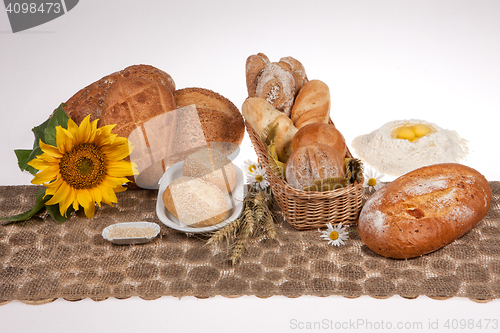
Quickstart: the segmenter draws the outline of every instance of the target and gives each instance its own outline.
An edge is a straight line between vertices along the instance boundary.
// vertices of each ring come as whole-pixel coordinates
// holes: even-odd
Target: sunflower
[[[65,217],[71,205],[76,212],[80,205],[84,208],[86,217],[93,218],[95,211],[95,202],[101,207],[101,201],[111,206],[117,202],[116,193],[127,190],[121,185],[130,181],[125,177],[133,175],[133,165],[129,162],[124,160],[130,153],[131,147],[127,138],[119,137],[111,132],[115,125],[109,125],[97,128],[98,119],[90,123],[88,115],[79,126],[70,118],[66,129],[61,126],[56,126],[56,146],[45,144],[40,140],[39,144],[43,154],[32,160],[28,164],[36,169],[40,170],[35,176],[31,183],[39,185],[43,184],[46,188],[45,195],[52,195],[45,205],[53,205],[58,204],[61,215]]]

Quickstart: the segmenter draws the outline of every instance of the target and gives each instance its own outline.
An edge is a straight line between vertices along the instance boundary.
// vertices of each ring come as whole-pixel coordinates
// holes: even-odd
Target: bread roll
[[[358,228],[361,238],[368,248],[382,256],[399,259],[417,257],[437,250],[468,232],[487,214],[491,199],[491,189],[486,179],[480,173],[473,169],[459,164],[448,163],[433,165],[417,169],[402,176],[380,189],[371,196],[365,204],[360,214]]]
[[[165,72],[149,65],[134,65],[106,76],[80,90],[68,100],[63,108],[67,115],[71,118],[78,124],[88,115],[90,115],[90,121],[101,119],[102,109],[107,91],[112,84],[121,79],[136,77],[150,80],[162,85],[172,92],[175,90],[175,83],[171,76]],[[102,124],[97,125],[102,126]]]
[[[253,98],[247,98],[243,104],[242,109],[242,113],[246,120],[259,136],[262,136],[264,129],[271,125],[279,124],[276,139],[276,143],[277,153],[280,161],[285,162],[285,164],[292,152],[292,148],[291,145],[293,137],[297,131],[290,118],[281,112],[277,110],[268,102],[262,98],[255,97]]]
[[[344,137],[336,128],[333,124],[317,123],[311,123],[299,129],[292,140],[292,150],[294,151],[303,146],[314,143],[322,143],[331,146],[337,150],[342,156],[346,155],[347,148]]]
[[[284,62],[278,63],[271,63],[267,65],[258,79],[256,89],[256,97],[264,98],[278,110],[285,113],[288,117],[290,115],[295,96],[295,81],[293,76],[291,73],[291,66]]]
[[[321,143],[315,143],[304,146],[293,152],[286,164],[286,179],[289,185],[297,189],[302,189],[307,186],[311,186],[315,180],[318,180],[333,177],[345,177],[344,164],[344,156],[332,147]]]
[[[167,186],[162,196],[163,202],[166,208],[175,218],[189,226],[194,227],[204,227],[214,225],[223,221],[226,217],[229,210],[229,206],[225,197],[221,190],[215,185],[200,178],[192,177],[182,177],[175,180]]]
[[[259,54],[249,56],[246,61],[246,65],[245,69],[246,73],[246,82],[248,94],[249,97],[257,97],[256,94],[257,84],[264,69],[270,62],[267,56],[262,53],[257,53]]]
[[[304,67],[301,62],[300,62],[296,59],[292,57],[288,56],[289,57],[284,57],[280,59],[280,62],[283,62],[288,63],[291,69],[291,74],[293,75],[295,83],[295,95],[298,93],[301,88],[308,80],[306,72]]]
[[[198,177],[214,184],[225,194],[227,194],[233,190],[237,182],[237,175],[236,170],[232,162],[221,152],[215,149],[206,148],[204,149],[200,149],[187,157],[184,161],[182,172],[183,176]]]
[[[330,115],[330,92],[328,86],[323,82],[319,80],[311,80],[303,85],[296,97],[290,116],[295,126],[299,129],[308,124],[316,122],[328,123]]]

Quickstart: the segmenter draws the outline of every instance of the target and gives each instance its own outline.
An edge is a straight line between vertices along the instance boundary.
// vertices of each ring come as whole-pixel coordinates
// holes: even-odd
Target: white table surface
[[[19,171],[13,149],[32,147],[33,139],[30,129],[43,122],[57,106],[85,86],[110,73],[134,64],[149,64],[168,72],[179,87],[204,87],[224,95],[240,107],[246,96],[244,63],[248,55],[263,52],[274,62],[285,56],[292,56],[304,63],[309,79],[320,79],[329,85],[332,96],[331,117],[350,145],[356,136],[370,132],[391,120],[417,118],[432,122],[443,128],[455,130],[469,142],[470,155],[463,163],[480,171],[489,180],[500,180],[498,144],[500,97],[500,1],[271,1],[178,1],[82,0],[68,13],[57,19],[26,31],[12,34],[4,7],[0,8],[0,111],[3,117],[0,126],[1,185],[29,184],[33,176]],[[16,301],[0,306],[0,332],[63,332],[69,329],[73,332],[201,331],[214,332],[279,332],[335,330],[335,325],[343,325],[343,331],[369,332],[382,330],[390,322],[394,331],[399,323],[404,326],[400,331],[433,332],[437,320],[441,331],[447,319],[483,320],[483,327],[462,332],[498,332],[491,323],[487,329],[485,319],[500,319],[500,300],[480,304],[461,298],[439,301],[421,297],[413,301],[395,297],[383,301],[364,297],[352,300],[339,297],[313,297],[260,299],[253,297],[230,299],[219,297],[206,299],[164,297],[153,302],[139,299],[70,302],[62,300],[39,306],[27,305]],[[256,157],[246,136],[236,163]]]

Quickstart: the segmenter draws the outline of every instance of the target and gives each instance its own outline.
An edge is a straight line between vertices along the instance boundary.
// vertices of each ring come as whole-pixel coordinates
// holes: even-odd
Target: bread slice
[[[167,210],[176,218],[187,225],[194,227],[204,227],[214,225],[223,221],[227,216],[229,209],[228,203],[222,191],[215,185],[203,179],[194,177],[182,177],[175,180],[168,185],[162,196],[163,202]]]

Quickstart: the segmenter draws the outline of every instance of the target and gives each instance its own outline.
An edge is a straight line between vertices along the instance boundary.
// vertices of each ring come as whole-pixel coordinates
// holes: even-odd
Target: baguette
[[[254,97],[250,97],[245,100],[242,107],[242,113],[244,117],[257,134],[262,137],[264,130],[269,127],[279,123],[276,138],[276,147],[279,160],[285,163],[293,151],[291,145],[293,137],[298,130],[293,124],[290,118],[289,118],[283,113],[277,110],[268,102],[264,98]]]
[[[491,199],[491,189],[486,179],[477,171],[463,165],[451,163],[445,163],[419,168],[404,175],[378,190],[365,204],[360,214],[358,225],[359,234],[366,246],[379,255],[399,259],[417,257],[434,251],[442,247],[465,234],[483,219],[488,211]]]
[[[316,122],[328,123],[330,115],[330,94],[328,86],[323,82],[319,80],[311,80],[304,84],[299,91],[295,99],[290,116],[295,126],[299,129],[308,124]]]

